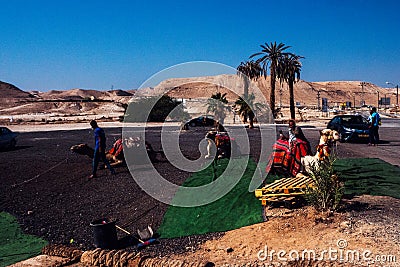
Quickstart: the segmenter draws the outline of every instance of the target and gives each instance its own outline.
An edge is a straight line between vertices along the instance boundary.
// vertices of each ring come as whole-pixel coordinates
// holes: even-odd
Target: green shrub
[[[344,184],[337,173],[335,173],[333,165],[337,158],[333,154],[327,160],[322,162],[318,165],[311,165],[309,176],[313,179],[313,187],[307,186],[305,198],[310,205],[321,211],[333,211],[338,208],[342,198],[344,191]]]
[[[159,97],[155,96],[151,97],[138,98],[135,102],[130,102],[126,109],[123,119],[126,122],[164,122],[168,118],[169,118],[175,121],[184,121],[191,117],[189,115],[186,111],[184,111],[183,103],[175,99],[166,95]]]

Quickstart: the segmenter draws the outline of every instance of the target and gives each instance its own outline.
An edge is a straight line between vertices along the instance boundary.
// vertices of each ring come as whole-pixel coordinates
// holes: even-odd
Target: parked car
[[[14,148],[16,145],[16,139],[18,135],[18,133],[12,131],[6,127],[0,127],[0,148]]]
[[[361,115],[337,115],[330,120],[326,128],[338,131],[340,137],[339,142],[361,141],[367,141],[369,137],[369,124],[367,119]]]
[[[185,128],[200,126],[214,126],[216,122],[214,116],[208,115],[204,115],[197,117],[190,120],[185,123]]]

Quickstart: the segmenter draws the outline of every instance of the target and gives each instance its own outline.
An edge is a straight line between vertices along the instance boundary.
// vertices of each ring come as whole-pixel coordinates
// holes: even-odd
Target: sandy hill
[[[124,113],[123,105],[128,103],[134,97],[139,97],[166,94],[178,99],[187,99],[193,102],[204,101],[217,92],[226,93],[228,101],[232,103],[243,94],[244,85],[242,78],[237,75],[219,75],[212,76],[185,78],[175,78],[165,80],[153,88],[147,88],[126,91],[120,90],[103,91],[86,89],[54,90],[47,92],[26,92],[13,85],[0,81],[0,116],[6,116],[41,114],[51,114],[51,116],[82,116],[107,114],[104,117],[111,116],[118,117]],[[359,106],[363,103],[374,106],[378,105],[378,93],[380,98],[390,98],[391,104],[396,102],[395,92],[386,88],[382,88],[370,83],[362,83],[358,81],[344,81],[310,82],[300,80],[294,85],[296,103],[301,106],[314,107],[318,105],[318,93],[320,98],[319,103],[321,104],[323,98],[328,99],[329,106],[336,106],[349,101],[352,106]],[[263,77],[250,84],[249,92],[255,93],[257,102],[269,103],[270,77]],[[287,84],[276,82],[276,106],[288,107],[289,103],[289,92]],[[203,113],[204,105],[199,102],[192,110],[196,113]]]
[[[117,117],[123,114],[124,111],[123,104],[128,102],[135,93],[121,90],[100,91],[98,90],[73,89],[69,90],[52,90],[48,92],[41,92],[37,91],[29,93],[9,84],[1,83],[0,98],[0,116],[33,115],[48,114],[47,117],[52,116],[54,117],[58,115],[63,116],[69,116],[105,114],[108,116],[112,114]]]
[[[210,98],[212,94],[219,92],[228,94],[226,96],[229,102],[234,102],[239,96],[243,95],[243,81],[238,75],[218,75],[216,76],[210,76],[186,78],[174,78],[165,80],[153,88],[149,88],[139,89],[135,95],[136,96],[144,96],[166,94],[174,98],[195,99],[197,98],[204,99]],[[258,92],[256,91],[253,84],[249,91],[254,92]]]
[[[34,96],[31,94],[22,90],[15,86],[11,84],[4,82],[0,81],[0,107],[2,107],[6,108],[15,106],[15,103],[22,99],[32,99]]]
[[[40,98],[50,100],[50,99],[77,100],[81,99],[83,100],[87,99],[87,100],[91,99],[108,100],[115,100],[114,97],[128,97],[133,95],[132,93],[125,91],[121,90],[101,91],[90,89],[72,89],[68,90],[52,90],[48,92],[39,93],[38,95]]]
[[[360,106],[362,101],[367,105],[377,105],[379,91],[379,98],[385,97],[390,98],[392,105],[397,100],[394,91],[386,88],[382,88],[371,83],[365,83],[361,86],[361,81],[343,81],[309,82],[301,80],[294,85],[295,99],[301,106],[317,106],[318,102],[317,98],[319,93],[321,104],[322,98],[327,98],[329,106],[336,106],[342,103],[351,102],[352,106]],[[176,98],[183,98],[187,99],[194,98],[208,98],[216,92],[227,93],[227,100],[234,103],[238,96],[243,94],[243,81],[236,75],[218,75],[218,76],[187,78],[179,78],[169,79],[162,82],[154,88],[147,88],[138,90],[136,96],[151,95],[157,95],[165,93]],[[271,89],[269,76],[265,78],[263,77],[254,82],[249,90],[251,92],[255,92],[256,96],[260,97],[261,92],[268,103]],[[276,105],[289,106],[289,90],[286,83],[281,84],[276,81]],[[260,89],[255,90],[256,86]]]
[[[71,99],[89,99],[94,98],[98,99],[103,97],[107,95],[107,93],[105,92],[94,90],[72,89],[68,90],[52,90],[47,92],[41,93],[38,95],[43,99],[62,99],[66,100]]]
[[[297,101],[301,101],[301,104],[316,103],[318,92],[320,92],[320,98],[327,98],[330,103],[336,103],[351,102],[357,106],[359,106],[362,101],[367,105],[377,105],[378,101],[378,91],[379,93],[379,97],[384,97],[385,93],[389,97],[393,97],[392,93],[388,89],[379,87],[371,83],[364,83],[362,86],[360,81],[346,81],[324,82],[309,82],[301,81],[295,85],[295,91],[297,94]]]
[[[0,97],[1,99],[6,98],[28,98],[33,97],[30,93],[26,92],[11,84],[4,82],[0,81]]]

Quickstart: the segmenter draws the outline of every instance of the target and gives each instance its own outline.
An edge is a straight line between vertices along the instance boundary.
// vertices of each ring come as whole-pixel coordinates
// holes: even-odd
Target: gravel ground
[[[84,250],[93,249],[93,233],[90,224],[93,220],[105,217],[117,220],[117,224],[131,232],[150,225],[156,230],[161,223],[163,216],[168,206],[150,197],[135,183],[126,167],[117,167],[117,175],[113,176],[106,170],[99,170],[99,178],[88,181],[91,170],[91,160],[87,157],[71,153],[69,149],[72,145],[83,143],[93,145],[92,131],[88,129],[78,130],[62,130],[43,132],[24,131],[19,135],[17,149],[0,152],[1,181],[0,188],[1,199],[0,210],[8,212],[16,216],[24,232],[39,236],[55,244],[68,244],[72,238],[75,245]],[[220,238],[225,233],[214,233],[205,235],[188,237],[177,239],[159,240],[160,244],[147,247],[145,251],[155,256],[165,256],[194,250],[207,240]],[[180,149],[185,156],[191,159],[197,159],[200,155],[198,144],[204,137],[206,129],[183,131],[180,138]],[[191,174],[173,167],[167,160],[162,159],[154,164],[159,173],[175,184],[181,184]],[[355,220],[383,220],[390,219],[390,215],[383,215],[375,209],[360,209],[363,205],[354,205],[355,209],[348,214]],[[260,154],[260,132],[256,129],[247,130],[251,144],[250,155],[258,161]],[[151,127],[145,135],[156,151],[160,149],[160,127]],[[319,138],[318,131],[313,126],[303,128],[313,147],[317,144]],[[109,148],[115,139],[121,136],[122,128],[106,128]],[[390,220],[394,227],[381,230],[392,236],[399,231],[398,221]],[[356,157],[358,153],[347,149],[338,150],[339,156]],[[384,207],[385,214],[391,214],[390,207]],[[119,238],[123,240],[126,234],[118,232]],[[384,205],[384,200],[376,205]]]
[[[93,229],[89,226],[92,221],[105,217],[117,220],[117,224],[132,233],[137,229],[143,229],[149,224],[156,230],[160,225],[167,206],[149,196],[134,182],[126,166],[118,167],[116,176],[112,175],[106,170],[98,170],[98,179],[88,180],[91,170],[91,161],[88,157],[71,153],[70,148],[74,144],[85,143],[93,145],[93,133],[88,129],[83,130],[66,130],[31,132],[20,132],[16,149],[9,151],[0,151],[0,166],[2,170],[0,189],[1,198],[0,205],[0,210],[8,212],[16,216],[24,232],[42,237],[52,243],[68,244],[72,238],[75,244],[83,249],[93,249]],[[205,135],[204,128],[183,132],[180,145],[182,153],[189,158],[194,159],[200,156],[198,144]],[[161,158],[160,162],[154,163],[154,167],[168,179],[176,184],[181,184],[190,174],[174,167],[167,161]],[[149,129],[146,134],[146,138],[152,145],[155,150],[160,150],[160,128],[155,127]],[[114,140],[120,137],[122,132],[122,128],[106,128],[108,147],[110,147]],[[183,241],[163,241],[172,243],[161,246],[166,252],[155,249],[165,255],[173,245],[179,250]],[[194,237],[187,241],[188,246],[201,237]],[[118,232],[119,238],[123,238],[126,234]]]

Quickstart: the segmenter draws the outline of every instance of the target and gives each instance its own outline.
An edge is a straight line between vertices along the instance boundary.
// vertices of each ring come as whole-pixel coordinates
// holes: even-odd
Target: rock
[[[351,228],[352,223],[349,221],[344,221],[339,224],[340,229],[344,229]]]

